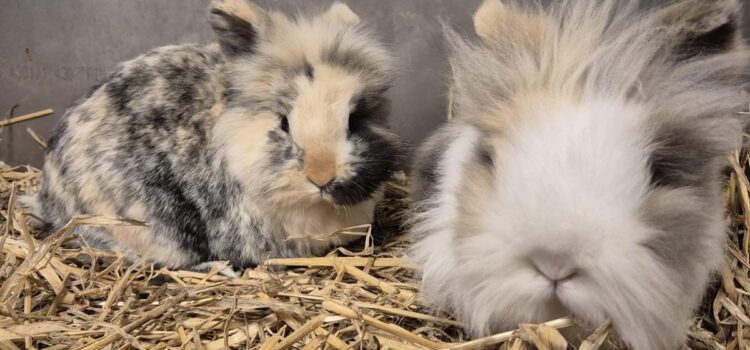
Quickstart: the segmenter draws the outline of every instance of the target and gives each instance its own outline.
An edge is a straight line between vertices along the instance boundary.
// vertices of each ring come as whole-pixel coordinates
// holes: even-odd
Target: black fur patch
[[[146,193],[150,194],[147,198],[149,208],[158,213],[158,217],[167,225],[173,225],[182,236],[177,239],[183,249],[197,253],[205,261],[210,260],[210,251],[208,245],[207,226],[200,209],[189,194],[185,193],[186,184],[180,182],[178,177],[168,160],[168,154],[156,154],[153,158],[154,162],[147,162],[151,167],[142,170],[142,180],[145,187]]]
[[[726,23],[708,32],[688,37],[676,50],[679,60],[685,60],[693,58],[697,56],[703,56],[722,53],[731,49],[739,32],[739,28],[734,18]]]
[[[390,102],[385,96],[386,88],[377,92],[365,92],[355,97],[356,103],[354,108],[349,116],[349,130],[350,134],[358,128],[362,126],[369,121],[373,121],[381,124],[385,123],[390,110]]]
[[[170,87],[168,97],[173,99],[177,105],[190,105],[197,94],[198,85],[202,83],[207,77],[206,72],[196,65],[183,58],[181,62],[168,62],[160,65],[157,69],[165,79]]]
[[[361,160],[357,163],[352,164],[356,174],[353,178],[342,182],[336,181],[329,186],[327,190],[338,205],[354,205],[370,198],[375,190],[391,177],[393,172],[399,170],[402,162],[402,151],[398,145],[376,133],[368,122],[364,122],[352,131],[351,138],[359,148],[355,153]]]
[[[255,46],[258,34],[253,25],[241,18],[217,9],[211,9],[210,20],[213,29],[216,33],[223,51],[230,56],[238,56],[252,54],[255,50]]]
[[[128,110],[130,102],[142,98],[146,86],[150,84],[152,80],[156,77],[155,72],[144,65],[136,66],[129,74],[115,74],[110,82],[106,84],[105,91],[112,100],[117,112],[121,113]]]
[[[709,173],[713,161],[722,154],[720,150],[715,150],[711,143],[698,133],[698,129],[693,129],[686,126],[676,126],[662,130],[656,138],[657,142],[656,147],[650,158],[651,184],[656,187],[663,186],[674,187],[693,186],[700,185],[708,178],[715,175]]]

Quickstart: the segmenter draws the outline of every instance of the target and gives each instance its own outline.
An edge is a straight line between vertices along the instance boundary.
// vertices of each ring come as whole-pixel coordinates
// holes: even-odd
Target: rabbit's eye
[[[483,147],[478,150],[477,156],[480,163],[485,166],[489,168],[494,168],[495,161],[494,159],[494,155],[491,149],[487,147]]]
[[[288,119],[286,115],[282,115],[280,119],[280,127],[284,132],[289,133],[289,126]]]

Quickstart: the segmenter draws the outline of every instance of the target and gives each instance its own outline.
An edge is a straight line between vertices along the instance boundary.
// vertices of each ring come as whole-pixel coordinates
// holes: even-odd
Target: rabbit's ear
[[[499,23],[504,20],[507,15],[508,10],[507,7],[498,0],[485,0],[484,2],[477,11],[474,16],[474,25],[476,33],[484,40],[488,41],[493,40],[501,34],[498,32],[500,27]]]
[[[663,27],[675,38],[673,51],[681,61],[698,57],[725,53],[742,48],[741,20],[742,6],[739,0],[685,0],[666,7],[659,11],[656,18],[657,25]]]
[[[476,12],[473,19],[476,33],[485,43],[489,44],[515,41],[517,45],[525,42],[533,42],[541,39],[547,19],[538,14],[531,14],[513,6],[507,5],[498,0],[485,0],[484,2]]]
[[[258,41],[265,37],[289,20],[277,13],[267,13],[255,5],[245,0],[213,0],[211,4],[209,20],[223,51],[230,56],[235,56],[253,53]]]
[[[335,21],[351,25],[356,25],[360,23],[360,17],[355,13],[344,3],[336,2],[330,8],[330,9],[323,14],[323,17],[331,21]]]

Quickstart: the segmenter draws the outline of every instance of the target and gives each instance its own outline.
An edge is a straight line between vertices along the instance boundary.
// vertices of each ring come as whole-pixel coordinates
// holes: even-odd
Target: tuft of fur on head
[[[685,341],[687,323],[711,275],[721,263],[725,236],[720,194],[720,170],[727,154],[740,144],[744,122],[740,113],[749,101],[742,88],[750,55],[741,42],[738,23],[741,4],[736,0],[687,0],[643,12],[634,0],[566,0],[545,7],[536,2],[487,0],[473,17],[480,42],[468,41],[446,28],[452,66],[453,120],[424,144],[418,155],[413,231],[418,240],[410,254],[423,268],[423,291],[436,307],[452,309],[477,336],[514,328],[521,322],[542,322],[571,312],[593,326],[610,318],[621,337],[635,349],[677,348]]]
[[[543,94],[573,101],[603,97],[663,105],[680,105],[689,114],[684,118],[714,112],[716,108],[736,110],[738,101],[742,104],[742,91],[735,88],[747,58],[739,32],[738,18],[741,6],[738,0],[703,1],[687,0],[646,13],[638,12],[638,1],[562,1],[546,9],[535,2],[494,1],[486,1],[475,17],[475,24],[482,40],[480,44],[467,41],[446,26],[446,36],[451,49],[452,85],[455,91],[454,113],[471,119],[479,125],[494,124],[504,121],[496,116],[518,114],[505,111],[531,104],[529,100]],[[494,125],[499,130],[504,125]],[[722,55],[710,55],[716,51]]]
[[[347,227],[371,222],[375,202],[379,198],[384,183],[399,166],[402,141],[386,127],[391,102],[386,95],[394,77],[392,57],[349,7],[337,2],[326,11],[317,15],[288,18],[280,13],[266,12],[242,0],[216,0],[212,8],[212,22],[220,43],[229,60],[226,70],[228,88],[227,101],[215,127],[214,142],[221,144],[229,170],[257,200],[259,210],[291,234],[304,236],[326,234]]]

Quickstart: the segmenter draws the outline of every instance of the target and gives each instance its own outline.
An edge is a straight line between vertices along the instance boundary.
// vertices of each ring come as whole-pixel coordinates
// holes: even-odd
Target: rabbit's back
[[[211,130],[223,107],[224,83],[221,78],[225,60],[217,46],[184,45],[159,48],[130,61],[120,64],[107,79],[69,109],[58,125],[50,142],[45,161],[44,181],[36,199],[39,214],[53,229],[61,226],[74,214],[88,214],[121,216],[149,222],[149,228],[120,227],[104,229],[86,229],[82,231],[89,244],[111,248],[131,249],[147,256],[159,256],[159,261],[170,261],[171,265],[182,266],[212,259],[216,256],[236,256],[235,266],[247,265],[238,250],[237,239],[230,234],[218,235],[219,231],[236,232],[243,228],[263,226],[252,215],[248,215],[239,205],[240,187],[221,170],[220,159],[211,145]]]

